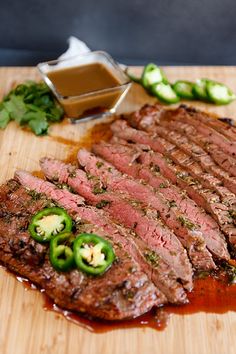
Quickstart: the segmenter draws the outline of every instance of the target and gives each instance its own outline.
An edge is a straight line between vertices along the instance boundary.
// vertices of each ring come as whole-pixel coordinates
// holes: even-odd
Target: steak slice
[[[190,140],[199,145],[206,151],[221,169],[225,170],[229,175],[236,176],[236,160],[220,149],[216,144],[210,143],[208,139],[198,132],[194,127],[189,124],[180,121],[172,120],[171,121],[171,117],[168,117],[168,121],[165,119],[161,120],[162,124],[167,121],[168,126],[173,125],[175,126],[175,129],[181,130]]]
[[[118,243],[118,248],[129,252],[129,254],[125,253],[126,257],[136,260],[136,268],[139,269],[139,263],[144,271],[151,275],[151,279],[157,284],[158,281],[158,288],[161,288],[170,302],[177,303],[183,303],[187,302],[186,294],[180,284],[176,282],[176,278],[174,275],[172,270],[168,267],[166,263],[159,258],[158,267],[153,267],[153,258],[156,259],[155,253],[149,249],[146,245],[144,245],[140,239],[136,241],[138,248],[130,238],[124,239],[126,236],[125,230],[116,225],[107,217],[105,212],[85,205],[83,206],[77,207],[73,205],[68,210],[73,218],[76,220],[81,218],[90,222],[94,225],[98,225],[101,229],[105,230],[106,234],[113,240],[113,243]],[[42,180],[22,171],[17,171],[17,177],[24,186],[31,188],[41,193],[42,184]],[[58,203],[57,196],[54,190],[60,190],[49,182],[43,181],[43,184],[47,186],[46,191],[46,195],[49,199],[53,195],[54,201]],[[165,297],[156,289],[158,297],[156,300],[156,304],[161,304],[165,302]],[[60,199],[59,205],[64,207],[64,199]],[[130,239],[130,243],[126,241]],[[145,257],[146,262],[143,261]],[[72,197],[74,195],[70,193]]]
[[[222,203],[230,207],[234,207],[236,200],[235,195],[226,188],[222,186],[222,182],[220,180],[209,173],[205,173],[201,166],[198,162],[195,162],[191,155],[186,153],[180,149],[176,147],[175,140],[175,132],[171,138],[171,132],[163,127],[159,126],[152,127],[152,133],[148,133],[136,130],[127,126],[126,121],[117,121],[112,124],[112,130],[119,138],[130,140],[137,143],[145,144],[154,150],[172,159],[175,163],[188,171],[193,178],[201,182],[201,184],[198,183],[198,189],[200,190],[206,188],[211,189],[219,195],[218,203]]]
[[[158,127],[165,127],[167,132],[169,133],[169,136],[172,141],[171,142],[175,141],[175,144],[179,146],[184,151],[192,156],[194,160],[200,162],[202,168],[211,173],[220,179],[225,187],[235,194],[236,194],[236,178],[231,176],[219,166],[215,163],[211,156],[198,144],[198,140],[194,134],[196,132],[191,130],[195,130],[195,128],[189,126],[192,133],[189,134],[187,128],[185,129],[186,125],[180,122],[161,120]]]
[[[145,209],[141,210],[138,207],[139,203],[134,200],[129,200],[125,199],[121,196],[109,191],[109,187],[103,184],[99,177],[86,174],[84,171],[74,168],[73,173],[70,172],[73,166],[56,160],[43,159],[41,162],[41,167],[48,178],[55,180],[56,175],[59,183],[67,183],[72,189],[85,197],[87,201],[100,208],[107,211],[117,222],[122,223],[127,227],[131,229],[141,238],[145,240],[149,247],[153,249],[161,258],[165,260],[183,282],[188,289],[192,289],[192,271],[191,266],[188,260],[186,252],[174,234],[162,224],[160,220],[156,220],[156,213]]]
[[[186,109],[186,107],[181,106],[175,110],[171,111],[171,110],[166,111],[168,116],[170,115],[173,119],[189,124],[195,127],[198,132],[207,138],[209,142],[214,144],[221,148],[224,152],[234,157],[236,156],[236,142],[229,139],[210,126],[204,123],[202,119],[198,119],[201,115],[201,113],[196,113],[195,109],[189,108]]]
[[[158,211],[163,220],[175,233],[184,245],[197,236],[199,244],[200,242],[208,239],[208,233],[203,234],[203,228],[201,228],[196,224],[191,223],[191,230],[189,229],[190,224],[186,226],[183,222],[186,216],[186,213],[182,213],[178,207],[174,199],[170,201],[165,199],[163,195],[149,186],[143,184],[125,175],[123,175],[113,167],[104,161],[96,157],[85,150],[80,150],[78,154],[78,158],[81,165],[84,166],[86,171],[92,175],[99,176],[104,184],[110,186],[113,190],[122,192],[123,193],[127,193],[132,197],[143,203],[146,207],[150,206]],[[213,237],[208,243],[209,248],[216,257],[229,259],[229,256],[225,241],[219,236],[216,241]],[[209,265],[214,268],[214,264],[210,261]],[[203,259],[202,254],[200,259]],[[197,265],[200,265],[199,260]]]
[[[140,159],[143,164],[148,167],[155,165],[159,168],[162,175],[163,175],[173,183],[176,184],[187,191],[188,195],[201,207],[203,207],[206,211],[210,213],[219,224],[223,232],[228,236],[231,243],[235,245],[236,239],[236,230],[231,212],[231,208],[222,203],[219,196],[215,192],[203,187],[201,183],[187,172],[183,168],[176,164],[169,157],[168,151],[173,150],[173,144],[164,141],[162,138],[154,139],[152,134],[137,130],[126,126],[125,122],[121,122],[118,130],[118,120],[112,126],[112,130],[119,136],[125,136],[126,141],[133,141],[138,143],[145,144],[154,150],[167,155],[166,157],[156,152],[144,152],[140,155]]]
[[[171,158],[174,162],[178,164],[184,168],[190,173],[193,178],[197,178],[202,184],[206,188],[212,189],[214,191],[219,195],[222,203],[230,207],[235,205],[236,201],[236,197],[234,193],[230,192],[226,187],[222,186],[222,181],[210,173],[208,173],[202,168],[201,164],[196,161],[195,160],[192,155],[192,149],[186,152],[186,146],[184,151],[181,146],[183,142],[183,138],[175,132],[173,132],[161,126],[158,126],[154,129],[157,134],[155,138],[163,145],[168,145],[167,141],[173,144],[170,149],[166,152],[167,156]],[[199,153],[199,151],[196,152]]]
[[[212,159],[222,168],[227,172],[233,176],[236,176],[236,162],[235,158],[226,153],[221,149],[219,149],[217,144],[212,143],[209,139],[198,131],[195,126],[191,125],[192,115],[194,115],[195,109],[191,108],[187,108],[183,105],[178,109],[170,109],[168,110],[159,105],[152,106],[146,105],[138,111],[133,113],[126,116],[126,118],[133,127],[152,132],[158,124],[163,121],[167,121],[167,129],[169,126],[169,122],[173,122],[177,127],[180,123],[185,126],[185,132],[191,140],[198,144],[211,155]],[[189,114],[188,120],[182,118]]]
[[[218,257],[228,259],[229,255],[226,248],[224,237],[220,232],[217,224],[211,216],[207,214],[200,208],[186,195],[186,191],[180,189],[172,184],[160,174],[161,169],[164,166],[158,166],[154,165],[148,166],[138,163],[141,153],[135,146],[131,146],[118,144],[112,144],[103,142],[93,146],[95,152],[114,165],[119,170],[137,179],[142,179],[147,183],[156,189],[170,202],[174,200],[176,204],[179,208],[193,224],[197,224],[202,232],[203,235],[208,235],[205,239],[207,245],[212,251],[217,252]],[[220,248],[223,251],[220,257]],[[165,166],[165,161],[162,162]]]
[[[229,118],[219,118],[218,116],[214,116],[211,114],[204,112],[202,112],[192,107],[188,107],[185,105],[181,105],[181,108],[186,110],[187,112],[190,108],[191,114],[192,115],[194,115],[195,119],[200,121],[208,125],[216,130],[220,133],[222,134],[230,140],[235,141],[236,141],[236,128],[231,125],[227,122],[232,120]]]
[[[118,259],[104,275],[94,278],[89,277],[77,270],[64,273],[55,271],[49,262],[49,248],[47,244],[40,244],[31,238],[28,232],[28,226],[33,214],[44,207],[51,206],[52,202],[34,191],[28,191],[14,180],[10,180],[0,188],[0,260],[11,270],[27,278],[44,289],[46,294],[58,305],[66,309],[77,311],[99,318],[110,320],[124,319],[137,316],[149,310],[158,302],[154,286],[140,270],[130,271],[135,268],[136,264],[124,255],[124,251],[113,244]],[[81,221],[81,225],[77,225],[78,231],[83,230],[94,232],[104,236],[104,231]]]

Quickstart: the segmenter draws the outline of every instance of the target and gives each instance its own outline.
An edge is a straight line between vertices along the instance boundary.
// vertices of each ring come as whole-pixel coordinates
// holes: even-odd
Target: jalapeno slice
[[[179,102],[180,99],[179,98],[175,91],[172,89],[171,85],[162,82],[160,83],[159,83],[152,85],[151,90],[153,94],[154,95],[161,101],[168,104],[175,103]]]
[[[193,93],[195,97],[196,98],[200,100],[207,101],[209,101],[209,99],[206,87],[207,85],[208,79],[198,79],[194,85],[193,86]]]
[[[74,242],[73,246],[75,263],[79,269],[88,274],[95,275],[100,275],[104,273],[111,265],[115,259],[115,255],[111,244],[107,241],[95,234],[82,233],[78,235]]]
[[[52,266],[58,271],[62,271],[64,272],[69,270],[73,267],[74,263],[74,256],[72,248],[72,245],[74,240],[74,236],[70,233],[62,233],[53,238],[50,242],[50,251],[49,255]]]
[[[163,82],[163,81],[167,83],[167,80],[161,68],[156,65],[152,63],[151,63],[147,65],[146,65],[143,71],[142,78],[142,85],[147,89],[149,89],[153,84]]]
[[[214,81],[208,80],[206,84],[206,89],[210,100],[216,104],[221,105],[227,104],[233,101],[236,97],[232,91],[225,85]]]
[[[64,232],[70,232],[72,229],[72,220],[65,210],[61,208],[57,207],[53,207],[51,208],[46,208],[40,211],[34,215],[29,226],[29,231],[32,237],[37,241],[42,243],[51,241],[50,240],[58,234]]]
[[[172,87],[179,97],[190,100],[194,99],[193,90],[193,83],[189,81],[179,80],[174,83]]]

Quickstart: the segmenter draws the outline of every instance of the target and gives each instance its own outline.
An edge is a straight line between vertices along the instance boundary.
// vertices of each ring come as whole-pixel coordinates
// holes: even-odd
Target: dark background
[[[236,64],[236,0],[230,0],[130,0],[46,0],[35,1],[25,0],[0,0],[0,65],[34,65],[40,61],[54,59],[67,49],[66,39],[71,35],[79,37],[93,50],[100,49],[107,51],[119,61],[128,64],[143,64],[152,61],[162,64],[200,64],[204,65],[223,64]]]

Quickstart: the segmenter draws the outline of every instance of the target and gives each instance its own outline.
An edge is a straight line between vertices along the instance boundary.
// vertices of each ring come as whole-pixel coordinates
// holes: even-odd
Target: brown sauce
[[[89,64],[71,67],[50,71],[47,75],[56,90],[64,98],[60,98],[60,102],[63,106],[68,117],[72,118],[76,118],[80,116],[86,116],[99,112],[105,112],[113,107],[123,91],[119,89],[120,82],[107,66],[98,62]],[[116,88],[118,89],[109,90],[105,92],[99,90]],[[85,95],[93,92],[94,94],[90,96]]]
[[[97,124],[92,128],[87,131],[86,135],[82,137],[79,141],[75,142],[77,141],[69,139],[59,136],[50,136],[50,139],[58,143],[63,144],[69,147],[68,155],[64,161],[64,162],[73,164],[76,163],[77,159],[77,154],[79,149],[84,148],[91,149],[92,145],[101,141],[101,140],[105,140],[107,141],[112,137],[112,133],[110,128],[111,120],[110,122]]]
[[[221,314],[231,311],[236,311],[236,285],[228,285],[226,279],[218,279],[209,276],[205,279],[195,279],[194,290],[188,294],[189,304],[178,306],[168,305],[158,309],[154,309],[146,314],[137,318],[126,321],[108,323],[104,321],[96,321],[84,318],[74,313],[64,311],[56,306],[47,298],[45,302],[45,309],[55,311],[74,323],[96,333],[104,333],[104,332],[116,329],[137,328],[142,328],[146,327],[155,329],[156,330],[164,330],[168,324],[170,316],[173,314],[183,315],[187,315],[201,312]]]
[[[140,328],[151,328],[160,331],[165,329],[168,324],[171,315],[177,314],[180,315],[187,315],[202,312],[209,313],[222,314],[231,311],[236,311],[236,285],[229,285],[226,278],[223,276],[219,279],[209,276],[204,279],[195,279],[194,284],[194,290],[188,294],[189,304],[177,306],[169,305],[159,308],[154,308],[149,312],[135,319],[131,319],[126,321],[115,321],[111,322],[99,320],[90,319],[76,313],[62,309],[56,305],[45,295],[43,290],[40,291],[44,294],[44,309],[47,311],[53,311],[79,326],[88,330],[94,333],[103,333],[117,329]],[[22,277],[15,275],[17,280],[24,284],[26,290],[34,290],[38,288],[28,280]]]

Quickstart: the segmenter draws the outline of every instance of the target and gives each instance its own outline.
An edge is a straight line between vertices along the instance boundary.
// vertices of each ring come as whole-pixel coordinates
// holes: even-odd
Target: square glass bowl
[[[55,60],[38,64],[38,69],[42,76],[44,81],[49,87],[59,102],[63,107],[66,114],[71,120],[72,123],[93,119],[100,118],[101,116],[108,115],[115,113],[118,106],[124,98],[130,87],[131,83],[128,77],[121,68],[111,57],[108,53],[101,51],[95,51],[80,55],[77,55],[67,59]],[[86,92],[78,95],[72,95],[66,96],[62,95],[49,77],[50,73],[53,71],[70,68],[74,68],[87,65],[97,63],[102,65],[117,79],[117,84],[113,85],[113,86]]]

